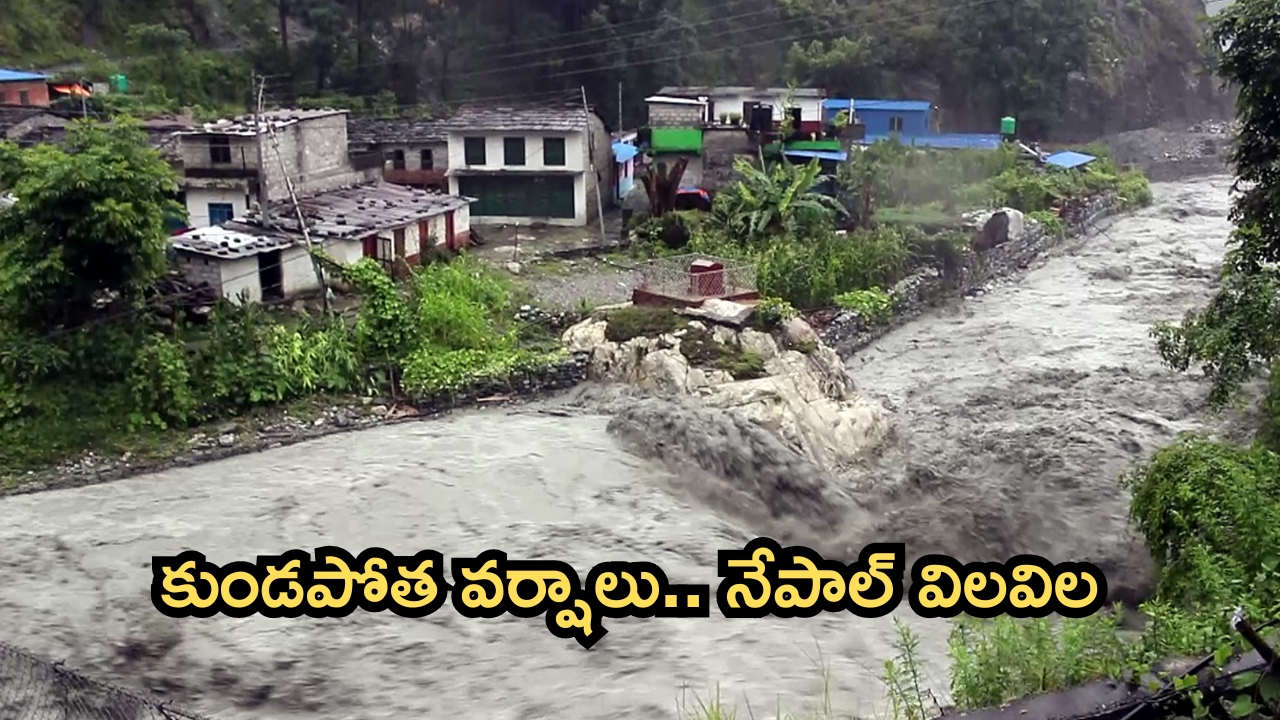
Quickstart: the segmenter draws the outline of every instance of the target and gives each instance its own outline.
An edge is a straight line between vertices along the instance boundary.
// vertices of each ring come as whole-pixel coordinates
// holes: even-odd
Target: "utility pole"
[[[586,132],[588,139],[589,162],[591,166],[591,171],[596,179],[595,185],[598,213],[598,218],[602,244],[608,245],[603,208],[601,180],[600,175],[595,165],[596,150],[595,145],[595,137],[591,121],[591,114],[588,104],[584,86],[580,86],[583,107]]]
[[[331,314],[330,300],[329,296],[330,292],[321,262],[315,255],[316,246],[311,237],[299,204],[292,180],[289,176],[280,151],[278,138],[272,125],[268,125],[268,132],[271,139],[273,150],[280,167],[294,211],[305,246],[311,259],[316,276],[322,292],[323,313],[327,316]]]
[[[256,145],[257,152],[260,214],[264,228],[272,228],[269,212],[269,199],[266,180],[267,173],[263,145],[263,131],[264,123],[289,194],[305,247],[308,251],[322,294],[322,304],[324,313],[327,317],[331,312],[329,296],[329,290],[321,263],[314,253],[314,246],[299,205],[292,180],[283,161],[274,127],[265,117],[264,106],[264,98],[265,76],[259,86],[255,117]]]
[[[254,111],[255,140],[259,212],[264,228],[269,228],[271,224],[269,213],[269,198],[265,157],[263,142],[264,101],[265,77],[259,82],[255,74],[255,83],[258,87],[256,104]]]
[[[619,81],[618,88],[618,132],[622,133],[624,129],[623,112],[623,83]]]

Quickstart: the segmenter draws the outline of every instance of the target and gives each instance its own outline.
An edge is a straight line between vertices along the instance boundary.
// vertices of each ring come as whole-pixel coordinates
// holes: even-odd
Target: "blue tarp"
[[[1001,135],[995,134],[960,133],[939,133],[922,135],[898,135],[898,141],[902,144],[908,146],[937,148],[938,149],[981,149],[992,150],[997,149],[1002,141]],[[890,140],[891,135],[869,135],[862,140],[862,144],[869,145],[881,140]]]
[[[616,142],[612,144],[612,148],[616,163],[624,163],[632,159],[638,154],[639,150],[633,145],[621,142]]]
[[[48,76],[43,74],[0,68],[0,82],[36,82],[46,80]]]
[[[848,153],[841,151],[815,151],[793,150],[784,152],[785,156],[810,159],[829,160],[841,162],[848,160]]]
[[[1097,159],[1095,156],[1071,151],[1062,151],[1049,156],[1044,160],[1048,164],[1069,169],[1079,167],[1087,164]]]

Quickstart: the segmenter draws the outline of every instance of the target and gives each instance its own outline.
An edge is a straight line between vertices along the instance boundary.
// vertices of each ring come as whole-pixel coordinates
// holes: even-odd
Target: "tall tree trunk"
[[[288,23],[289,9],[289,0],[277,0],[278,24],[278,29],[283,62],[290,81],[288,93],[290,102],[293,102],[293,72],[288,35],[289,27]]]

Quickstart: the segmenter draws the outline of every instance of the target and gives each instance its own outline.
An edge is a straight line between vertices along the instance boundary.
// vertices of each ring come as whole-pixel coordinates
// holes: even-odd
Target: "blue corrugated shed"
[[[627,143],[619,142],[612,143],[612,148],[616,163],[624,163],[635,157],[639,151],[635,146]]]
[[[1096,157],[1087,154],[1070,151],[1062,151],[1046,157],[1045,162],[1048,164],[1068,169],[1079,167],[1087,164],[1097,159]]]
[[[47,76],[43,74],[0,68],[0,82],[37,82],[47,80]]]
[[[932,103],[928,101],[911,100],[861,99],[829,99],[824,102],[824,119],[831,120],[842,111],[847,111],[851,101],[858,119],[866,128],[867,135],[885,134],[892,131],[907,135],[920,135],[927,134],[931,128]]]
[[[848,160],[848,153],[841,151],[812,151],[794,150],[783,153],[788,157],[837,161],[842,162]]]

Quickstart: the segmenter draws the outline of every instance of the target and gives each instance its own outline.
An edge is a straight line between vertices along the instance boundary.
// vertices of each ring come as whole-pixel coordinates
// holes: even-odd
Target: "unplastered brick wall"
[[[267,151],[269,155],[266,174],[270,200],[288,199],[288,190],[285,180],[285,173],[293,181],[296,193],[312,194],[359,182],[365,176],[352,167],[348,155],[346,116],[341,113],[301,121],[277,133],[279,157],[267,138]]]
[[[703,123],[702,117],[703,107],[699,105],[685,105],[653,103],[649,105],[649,125],[653,127],[700,127]]]

